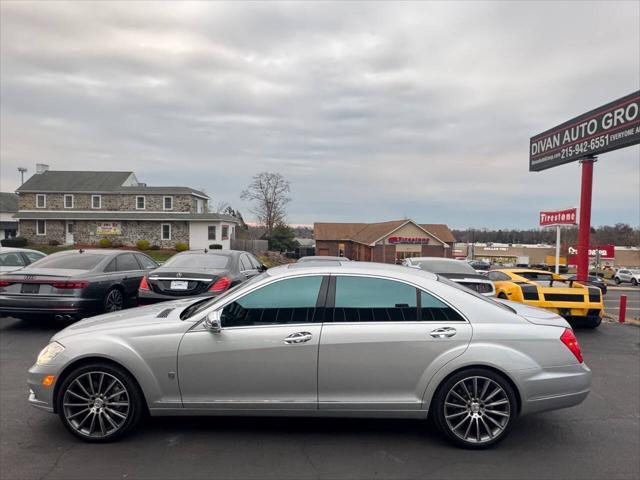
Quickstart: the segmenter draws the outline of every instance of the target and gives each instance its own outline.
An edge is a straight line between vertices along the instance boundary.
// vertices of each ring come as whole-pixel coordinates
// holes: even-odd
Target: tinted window
[[[20,254],[16,252],[12,252],[10,253],[0,254],[0,266],[9,267],[21,267],[25,265],[24,260]]]
[[[420,292],[421,316],[421,321],[462,321],[463,319],[456,311],[435,297],[428,293],[422,291]]]
[[[23,252],[24,255],[28,258],[30,262],[34,262],[41,259],[45,257],[46,255],[40,253],[32,252]]]
[[[316,304],[322,281],[322,276],[294,278],[269,284],[240,298],[234,302],[224,307],[222,314],[222,325],[226,327],[283,324],[306,323],[319,322],[321,319],[315,319],[316,313]]]
[[[261,266],[260,262],[253,256],[253,255],[249,254],[247,256],[251,264],[254,269],[259,269]]]
[[[116,259],[114,259],[110,261],[104,269],[103,271],[108,273],[109,272],[115,272],[116,270]]]
[[[139,270],[140,268],[133,255],[133,254],[128,253],[120,255],[116,258],[116,267],[118,271],[124,271]]]
[[[374,278],[354,277],[340,277],[336,277],[335,307],[333,311],[333,322],[342,322],[417,321],[417,290],[410,285],[390,280]]]
[[[468,263],[461,261],[450,261],[437,259],[435,260],[418,260],[421,269],[434,273],[451,273],[472,274],[476,274],[475,270]]]
[[[488,275],[489,279],[497,281],[506,281],[510,280],[510,277],[504,273],[500,272],[493,271],[488,273]]]
[[[191,268],[204,269],[208,268],[221,269],[227,268],[229,264],[229,257],[225,255],[220,255],[209,253],[204,253],[200,254],[194,254],[176,255],[163,264],[163,267],[186,268]]]
[[[83,253],[77,253],[75,254],[67,254],[56,256],[55,254],[44,258],[30,265],[30,267],[45,268],[74,269],[83,270],[90,270],[97,266],[105,257],[102,255]]]
[[[158,267],[158,266],[155,261],[154,261],[145,255],[140,254],[136,254],[136,257],[143,269],[153,269]]]
[[[240,260],[240,269],[241,271],[245,271],[252,270],[253,268],[248,259],[246,255],[241,255]]]

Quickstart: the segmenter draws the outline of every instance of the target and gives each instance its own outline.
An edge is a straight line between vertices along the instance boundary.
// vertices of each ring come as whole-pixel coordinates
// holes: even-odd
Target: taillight
[[[9,286],[10,285],[13,283],[15,283],[15,281],[11,280],[0,280],[0,288]]]
[[[139,290],[145,290],[149,291],[150,289],[147,278],[146,276],[143,276],[139,286]]]
[[[85,280],[79,280],[75,281],[54,282],[51,284],[54,288],[61,289],[83,289],[88,286],[89,282]]]
[[[565,329],[563,333],[560,338],[562,342],[574,355],[579,362],[579,363],[583,363],[583,358],[580,346],[576,337],[571,329]]]
[[[213,292],[221,292],[227,289],[228,289],[231,284],[231,280],[227,277],[220,277],[208,290],[208,291]]]

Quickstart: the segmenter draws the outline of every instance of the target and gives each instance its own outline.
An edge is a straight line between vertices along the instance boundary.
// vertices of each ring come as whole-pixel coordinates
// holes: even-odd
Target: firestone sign
[[[611,260],[615,258],[615,245],[601,245],[599,246],[590,246],[588,253],[589,257],[595,257],[599,254],[601,259],[606,260]],[[578,255],[578,248],[575,246],[568,246],[569,261],[571,265],[571,261],[576,259],[574,257]]]
[[[531,138],[530,144],[529,171],[540,171],[584,158],[640,143],[640,90],[586,113]]]
[[[408,237],[395,236],[387,238],[388,244],[421,244],[419,245],[429,244],[430,239],[426,237]]]
[[[555,211],[541,211],[540,214],[539,225],[542,226],[573,225],[577,223],[577,208],[571,208],[563,210]]]

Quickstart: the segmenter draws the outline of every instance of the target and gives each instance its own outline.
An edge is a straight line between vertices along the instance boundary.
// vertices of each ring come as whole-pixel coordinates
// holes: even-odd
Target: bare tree
[[[280,173],[262,172],[253,177],[252,181],[248,188],[241,193],[241,199],[256,202],[251,212],[255,214],[259,223],[265,227],[267,235],[271,235],[274,226],[284,222],[286,214],[285,209],[286,204],[291,200],[288,195],[290,191],[290,183]]]
[[[231,208],[230,203],[226,201],[223,200],[218,202],[215,207],[215,213],[221,214]]]

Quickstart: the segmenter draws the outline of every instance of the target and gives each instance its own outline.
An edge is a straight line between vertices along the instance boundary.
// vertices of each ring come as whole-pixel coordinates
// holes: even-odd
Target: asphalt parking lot
[[[640,287],[628,287],[609,287],[607,293],[604,297],[605,309],[606,313],[617,320],[619,315],[619,307],[620,297],[623,295],[627,296],[626,319],[636,319],[640,318]]]
[[[82,444],[65,431],[57,417],[27,406],[25,372],[57,327],[50,325],[32,325],[2,317],[0,324],[0,479],[189,479],[193,478],[282,479],[328,478],[333,479],[410,478],[513,479],[636,479],[640,477],[638,454],[640,450],[640,327],[605,323],[598,330],[577,330],[586,360],[594,373],[592,392],[584,403],[574,408],[522,418],[505,441],[496,448],[485,451],[460,450],[447,444],[425,422],[397,420],[291,419],[265,418],[150,418],[132,435],[117,443],[97,445]]]

